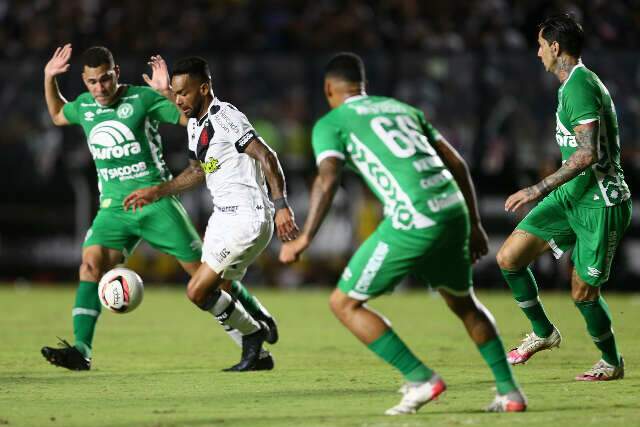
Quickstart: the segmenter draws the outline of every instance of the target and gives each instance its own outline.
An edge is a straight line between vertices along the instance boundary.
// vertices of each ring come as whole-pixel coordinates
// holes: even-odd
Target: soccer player
[[[89,370],[91,366],[92,346],[96,323],[101,310],[96,284],[104,273],[123,261],[134,249],[141,239],[163,252],[174,256],[188,274],[193,275],[200,265],[202,242],[180,202],[175,197],[166,197],[158,200],[142,212],[128,212],[123,209],[123,198],[133,190],[166,181],[172,177],[163,160],[161,139],[158,130],[159,123],[186,124],[187,120],[172,103],[149,87],[119,84],[119,70],[110,51],[103,47],[92,47],[83,54],[82,77],[88,91],[80,95],[75,101],[67,102],[58,89],[56,77],[69,69],[72,46],[68,44],[57,49],[44,70],[45,78],[44,82],[47,107],[53,123],[58,126],[81,125],[86,135],[88,146],[96,165],[100,192],[100,208],[83,244],[81,265],[79,271],[80,280],[72,313],[75,343],[72,347],[63,339],[63,348],[43,347],[41,353],[52,364],[74,370]],[[272,325],[270,340],[278,339],[274,321],[254,297],[249,294],[240,283],[234,283],[232,292],[255,317]],[[263,353],[259,368],[269,369],[274,366],[270,355]],[[234,340],[238,331],[229,330],[229,334]]]
[[[389,321],[366,305],[367,300],[391,291],[409,272],[437,289],[452,311],[459,317],[495,376],[498,395],[487,409],[491,411],[525,411],[527,402],[514,379],[491,314],[475,297],[472,288],[471,263],[487,253],[487,238],[480,221],[473,185],[465,162],[436,129],[426,121],[422,112],[393,98],[368,96],[365,91],[365,70],[362,60],[353,53],[340,53],[330,60],[325,70],[324,93],[332,110],[316,122],[311,139],[319,172],[311,189],[309,213],[302,231],[296,240],[283,244],[279,259],[286,264],[295,261],[310,244],[331,205],[344,164],[356,171],[383,204],[385,219],[352,257],[330,299],[330,307],[337,318],[368,348],[402,373],[407,382],[400,403],[386,411],[387,415],[411,414],[443,392],[446,387],[442,378],[415,356],[393,330]]]
[[[244,114],[232,105],[214,96],[209,66],[204,59],[197,57],[186,58],[176,62],[170,82],[166,62],[159,56],[154,56],[150,62],[159,78],[153,85],[169,96],[189,119],[187,129],[191,160],[189,166],[175,179],[132,192],[125,200],[125,207],[139,208],[163,197],[175,195],[205,182],[213,198],[213,211],[206,230],[202,254],[202,263],[189,282],[187,292],[189,299],[201,309],[214,315],[224,325],[242,332],[242,359],[230,371],[243,371],[255,369],[268,328],[245,313],[224,288],[242,279],[248,267],[270,242],[275,224],[278,237],[284,241],[294,239],[298,232],[293,213],[287,201],[284,175],[276,154],[255,131]],[[273,198],[273,204],[268,196],[267,183]]]
[[[538,36],[538,54],[546,70],[556,76],[560,82],[556,115],[556,141],[562,154],[562,167],[537,184],[519,191],[505,200],[506,211],[516,211],[527,203],[542,199],[518,225],[499,251],[497,261],[516,301],[532,324],[533,332],[527,335],[520,345],[507,353],[510,364],[525,363],[535,352],[560,346],[561,334],[548,318],[538,295],[537,284],[528,265],[549,249],[559,259],[568,249],[573,249],[572,260],[571,296],[586,322],[587,330],[603,357],[593,367],[575,378],[582,381],[601,381],[623,379],[624,364],[615,342],[608,305],[601,295],[600,288],[608,279],[615,251],[630,222],[631,214],[630,194],[620,164],[620,145],[616,112],[610,94],[597,75],[583,65],[580,58],[584,40],[583,28],[569,14],[549,18],[540,25]]]

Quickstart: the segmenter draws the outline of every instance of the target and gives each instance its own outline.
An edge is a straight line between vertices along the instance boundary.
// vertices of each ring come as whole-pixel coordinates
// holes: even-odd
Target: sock
[[[544,338],[549,336],[553,331],[553,325],[549,320],[545,312],[542,304],[538,296],[538,288],[533,274],[529,268],[518,271],[501,270],[502,274],[512,291],[512,293],[519,306],[530,321],[534,332],[538,336]]]
[[[620,362],[620,357],[617,348],[613,331],[611,327],[611,318],[608,306],[604,299],[601,295],[598,300],[594,301],[575,302],[575,304],[585,319],[588,331],[596,346],[602,353],[602,359],[608,363],[615,366],[619,366]]]
[[[503,395],[518,389],[511,368],[506,359],[506,356],[502,341],[497,335],[495,338],[483,344],[477,346],[479,351],[495,377],[497,393]]]
[[[87,358],[91,357],[92,349],[92,342],[94,334],[96,322],[101,311],[101,305],[98,294],[98,284],[94,282],[80,281],[77,290],[75,303],[72,312],[75,342],[74,346]]]
[[[262,305],[257,298],[250,293],[243,285],[240,281],[232,281],[231,287],[230,294],[236,299],[241,302],[244,307],[249,314],[254,317],[259,314],[263,314],[267,316],[271,317],[269,312]]]
[[[223,291],[219,291],[220,295],[216,302],[208,311],[211,312],[222,325],[230,327],[237,330],[243,335],[247,335],[255,332],[260,329],[260,324],[251,317],[244,308],[242,304],[234,302],[231,296],[227,293]]]
[[[434,372],[421,362],[395,333],[392,329],[389,329],[367,347],[385,361],[400,371],[407,381],[412,382],[424,382],[429,380]]]

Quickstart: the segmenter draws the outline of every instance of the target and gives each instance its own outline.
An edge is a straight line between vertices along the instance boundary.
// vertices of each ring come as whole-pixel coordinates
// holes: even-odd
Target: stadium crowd
[[[69,0],[62,3],[51,0],[2,2],[0,10],[0,55],[16,58],[24,54],[46,54],[59,40],[69,41],[81,49],[97,43],[108,45],[116,52],[141,52],[175,50],[209,51],[262,50],[354,49],[363,50],[388,49],[441,50],[461,52],[471,49],[494,49],[499,48],[522,49],[533,45],[536,41],[531,35],[540,17],[557,10],[571,11],[583,21],[588,31],[588,45],[596,47],[637,48],[639,43],[640,5],[637,1],[584,0],[580,1],[552,0],[530,2],[501,0],[475,1],[434,0],[427,2],[415,0],[329,0],[307,1],[285,0],[188,0],[178,3],[167,0],[146,1],[106,0]]]
[[[314,167],[309,141],[312,123],[327,110],[321,91],[322,68],[328,56],[337,49],[353,49],[363,54],[368,67],[371,93],[391,95],[420,107],[472,166],[489,232],[499,241],[514,225],[501,209],[505,195],[555,168],[559,155],[553,137],[557,83],[546,75],[536,55],[535,25],[548,13],[567,10],[582,18],[588,34],[585,60],[604,80],[615,101],[621,128],[624,167],[632,190],[640,188],[640,103],[635,95],[640,87],[640,67],[635,52],[640,42],[640,3],[633,1],[542,1],[538,2],[413,0],[341,1],[246,0],[184,1],[179,4],[164,0],[131,2],[118,0],[20,1],[0,2],[0,77],[6,82],[0,95],[2,137],[0,141],[0,167],[13,183],[0,186],[4,207],[0,214],[0,267],[23,265],[26,275],[34,266],[21,260],[39,259],[45,269],[74,264],[79,240],[83,237],[97,199],[94,166],[79,128],[53,128],[47,116],[41,85],[43,65],[57,45],[72,42],[75,56],[91,45],[100,44],[112,49],[123,73],[122,81],[140,85],[148,56],[159,51],[171,61],[183,55],[197,53],[207,58],[212,66],[216,94],[245,111],[259,132],[281,155],[288,177],[293,204],[299,216],[305,216],[308,181]],[[315,260],[296,269],[274,271],[271,276],[301,274],[308,280],[327,281],[326,270],[338,274],[345,254],[368,234],[379,213],[375,199],[348,177],[344,184],[350,197],[340,193],[325,236],[314,245]],[[163,131],[167,163],[177,173],[186,163],[183,129],[168,126]],[[183,199],[197,224],[204,226],[211,205],[204,189]],[[73,98],[84,90],[77,63],[59,81],[64,93]],[[354,237],[338,242],[331,237],[337,233]],[[497,278],[494,262],[487,260],[487,269]],[[273,257],[263,268],[278,269]],[[172,277],[170,273],[158,273],[159,278]],[[295,282],[297,278],[284,278],[280,282]],[[637,223],[631,236],[640,234]]]

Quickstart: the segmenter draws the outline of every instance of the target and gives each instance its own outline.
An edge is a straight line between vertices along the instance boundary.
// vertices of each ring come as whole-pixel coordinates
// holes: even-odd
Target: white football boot
[[[622,379],[624,378],[624,360],[621,356],[619,366],[612,365],[602,359],[596,363],[593,367],[582,374],[578,375],[575,379],[578,381],[608,381]]]
[[[531,334],[527,334],[520,345],[507,353],[507,360],[512,365],[522,364],[526,362],[537,352],[559,346],[562,340],[562,338],[557,328],[554,327],[552,332],[548,337],[544,338],[537,336],[533,331]]]
[[[446,390],[446,385],[439,375],[434,374],[429,381],[420,383],[408,383],[401,387],[400,392],[404,395],[399,404],[385,411],[385,415],[392,415],[415,414],[417,410],[427,403],[435,399]]]
[[[519,390],[515,390],[503,395],[497,394],[493,401],[486,409],[487,412],[524,412],[527,407],[527,400],[523,393]]]

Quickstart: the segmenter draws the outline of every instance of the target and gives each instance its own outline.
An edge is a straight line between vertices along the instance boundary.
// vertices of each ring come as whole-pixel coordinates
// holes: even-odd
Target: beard
[[[203,99],[201,98],[197,100],[196,100],[191,111],[189,119],[190,118],[200,119],[199,118],[199,116],[202,109],[203,103]]]

